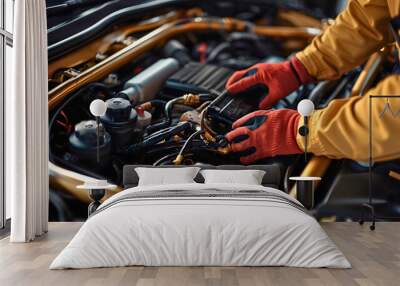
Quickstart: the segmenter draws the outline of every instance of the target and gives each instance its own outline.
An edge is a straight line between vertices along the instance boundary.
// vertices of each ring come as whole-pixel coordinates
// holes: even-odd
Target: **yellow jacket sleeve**
[[[333,159],[346,158],[362,161],[367,161],[369,154],[369,95],[400,95],[400,75],[390,75],[383,80],[374,88],[368,91],[364,97],[356,96],[348,99],[334,100],[324,109],[316,110],[310,118],[309,125],[310,130],[308,151],[316,155],[323,155]],[[379,98],[380,99],[372,99],[372,113],[373,141],[373,157],[375,161],[384,161],[400,158],[400,98],[389,99],[390,109],[381,115],[388,100]],[[297,142],[300,148],[304,151],[304,137],[297,135]],[[303,126],[303,120],[301,120],[299,126]]]
[[[324,31],[324,33],[316,37],[309,46],[295,56],[302,62],[311,76],[318,80],[333,79],[339,77],[345,72],[350,70],[366,61],[369,55],[378,50],[390,41],[392,41],[392,36],[389,29],[390,15],[387,0],[350,0],[346,9],[338,16],[333,24]]]

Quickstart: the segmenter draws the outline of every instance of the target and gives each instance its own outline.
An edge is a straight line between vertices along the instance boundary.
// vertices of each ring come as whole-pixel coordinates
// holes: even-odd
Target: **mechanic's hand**
[[[285,155],[302,153],[297,144],[296,138],[298,127],[298,123],[301,116],[298,112],[290,109],[281,109],[279,110],[261,110],[253,112],[237,120],[232,126],[234,130],[226,134],[226,138],[231,144],[231,151],[239,153],[241,163],[245,164],[249,164],[257,160],[278,155]]]
[[[236,72],[230,77],[226,84],[226,89],[232,94],[240,93],[255,88],[260,88],[265,95],[259,105],[259,109],[266,109],[271,107],[281,99],[287,96],[292,92],[299,88],[303,84],[313,82],[313,78],[308,73],[306,69],[300,61],[295,56],[290,61],[286,61],[281,63],[263,64],[256,64],[247,69]]]

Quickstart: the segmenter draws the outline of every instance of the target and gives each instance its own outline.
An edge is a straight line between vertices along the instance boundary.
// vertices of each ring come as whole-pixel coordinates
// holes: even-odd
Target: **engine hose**
[[[150,134],[157,131],[170,125],[171,121],[172,121],[171,114],[170,115],[173,106],[180,101],[182,101],[183,98],[182,97],[178,97],[167,102],[164,108],[164,115],[166,119],[159,123],[154,124],[147,127],[146,129],[146,133],[149,134]]]
[[[157,108],[164,110],[165,106],[167,102],[163,100],[158,99],[154,99],[148,102],[150,105],[150,106],[159,109]],[[146,104],[141,104],[143,105],[147,104],[145,103]]]
[[[143,144],[143,147],[147,147],[155,144],[159,142],[175,135],[182,132],[188,130],[186,129],[192,128],[192,123],[188,122],[184,122],[184,123],[179,124],[171,129],[170,131],[164,133],[160,133],[160,134],[156,136],[152,136],[146,140],[138,144]]]
[[[146,157],[153,158],[158,157],[165,154],[170,154],[178,152],[182,147],[184,143],[185,142],[178,142],[180,143],[175,143],[175,145],[169,145],[165,146],[165,143],[156,144],[154,147],[154,148],[149,149],[147,153],[146,151]],[[158,145],[162,145],[163,146],[158,146]],[[173,143],[175,142],[171,142],[169,143]]]
[[[206,61],[206,63],[212,63],[218,56],[221,52],[230,48],[230,43],[222,43],[218,45],[217,44],[217,48],[216,46],[209,55]]]
[[[164,112],[165,120],[159,123],[154,124],[147,127],[146,130],[146,134],[150,134],[168,126],[171,124],[172,118],[171,113],[174,106],[175,105],[183,102],[190,105],[203,102],[203,101],[207,101],[215,98],[215,96],[211,94],[206,94],[192,95],[188,94],[190,95],[186,95],[176,98],[175,98],[167,102],[164,108]]]
[[[146,141],[151,139],[151,138],[159,136],[160,134],[164,134],[170,132],[176,128],[178,126],[176,125],[172,126],[170,126],[166,128],[159,130],[151,134],[144,138],[143,137],[143,141]],[[185,121],[185,123],[188,122],[193,125],[193,123],[188,121]],[[180,123],[181,125],[182,123],[182,122]],[[179,123],[177,124],[179,125]]]
[[[149,135],[148,136],[143,138],[143,141],[145,141],[151,138],[159,135],[160,134],[168,132],[174,128],[176,126],[170,126],[166,128],[164,128],[153,133]]]
[[[126,149],[126,153],[130,154],[139,152],[140,151],[154,145],[159,142],[164,140],[177,134],[187,130],[193,128],[193,123],[187,121],[179,124],[175,126],[169,130],[150,137],[139,143],[129,146],[127,150]]]
[[[182,140],[178,142],[172,141],[165,142],[154,145],[152,148],[147,150],[145,155],[150,157],[153,156],[158,153],[167,154],[178,152],[182,147],[186,141],[187,140]],[[194,139],[193,141],[192,139],[191,147],[194,148],[200,147],[205,145],[203,140],[198,140]]]

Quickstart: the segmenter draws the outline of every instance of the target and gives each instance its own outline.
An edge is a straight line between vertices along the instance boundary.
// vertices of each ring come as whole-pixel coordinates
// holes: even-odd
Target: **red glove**
[[[253,112],[237,120],[232,126],[234,130],[226,134],[226,138],[231,144],[231,150],[234,152],[240,152],[240,161],[244,164],[249,164],[257,160],[278,155],[285,155],[302,153],[296,142],[296,138],[300,116],[299,112],[289,109],[282,109],[278,110],[261,110]]]
[[[296,57],[292,57],[290,61],[286,61],[281,63],[265,64],[256,64],[247,69],[236,72],[231,76],[226,84],[226,89],[232,94],[240,93],[253,88],[262,87],[264,91],[265,95],[259,106],[260,109],[265,109],[269,108],[283,98],[287,96],[292,92],[299,88],[303,84],[313,82],[313,78],[308,73],[306,69],[300,61]]]

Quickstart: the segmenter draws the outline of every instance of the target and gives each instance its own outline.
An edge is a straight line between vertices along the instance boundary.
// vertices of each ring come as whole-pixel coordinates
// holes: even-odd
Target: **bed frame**
[[[263,178],[262,183],[263,186],[270,187],[283,190],[281,189],[283,176],[281,168],[278,164],[272,164],[270,165],[252,165],[248,166],[240,165],[221,165],[217,166],[209,165],[194,165],[203,169],[209,169],[232,170],[245,170],[254,169],[267,171]],[[138,184],[139,178],[135,170],[136,167],[161,168],[177,168],[188,167],[186,166],[176,165],[156,166],[156,167],[149,165],[125,165],[123,169],[123,184],[125,189],[137,186]],[[203,183],[204,179],[200,173],[196,176],[195,181],[199,183]]]

